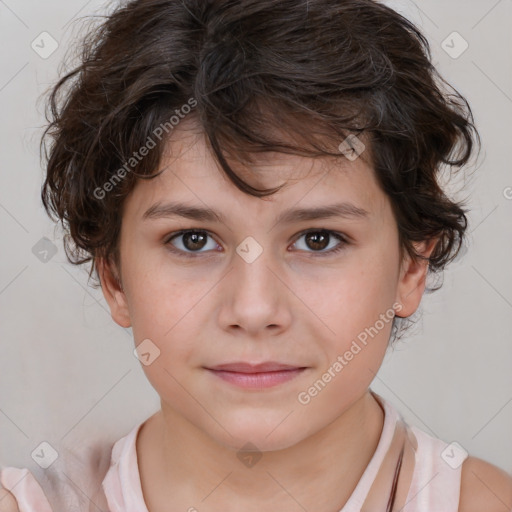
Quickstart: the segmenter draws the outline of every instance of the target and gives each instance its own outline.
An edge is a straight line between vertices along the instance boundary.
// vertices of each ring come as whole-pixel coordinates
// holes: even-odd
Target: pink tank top
[[[383,409],[385,415],[382,433],[376,450],[351,496],[340,512],[359,512],[367,510],[414,512],[430,512],[435,511],[458,512],[461,477],[461,465],[449,464],[441,455],[450,451],[449,444],[428,434],[416,427],[407,425],[398,411],[389,401],[371,391]],[[143,496],[137,460],[136,439],[142,422],[114,444],[112,448],[109,467],[101,483],[109,512],[148,512]],[[7,467],[0,471],[0,483],[14,495],[18,502],[20,512],[87,512],[98,509],[96,503],[86,502],[82,508],[70,507],[70,500],[65,497],[70,493],[61,488],[59,492],[52,490],[52,500],[47,497],[33,474],[26,469]],[[389,500],[391,493],[395,498]]]

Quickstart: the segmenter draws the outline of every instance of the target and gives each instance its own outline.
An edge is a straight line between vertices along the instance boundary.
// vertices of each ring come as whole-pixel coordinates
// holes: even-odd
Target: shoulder
[[[23,512],[53,512],[43,491],[42,487],[28,468],[6,467],[0,468],[0,512],[19,512],[20,506]]]
[[[0,487],[0,512],[20,512],[15,497],[6,489]]]
[[[488,512],[507,512],[512,510],[512,476],[503,470],[481,459],[475,457],[469,456],[464,462],[462,466],[460,499],[458,512],[480,512],[484,510]]]

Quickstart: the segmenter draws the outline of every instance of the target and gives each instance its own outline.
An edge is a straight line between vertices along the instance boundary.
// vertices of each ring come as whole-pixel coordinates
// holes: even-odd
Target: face
[[[145,374],[160,396],[164,412],[180,416],[221,444],[238,449],[250,441],[262,451],[286,448],[322,430],[366,392],[385,355],[395,311],[402,317],[413,313],[422,297],[425,267],[399,258],[398,230],[387,196],[379,189],[371,168],[361,159],[330,161],[278,154],[260,156],[250,171],[238,167],[240,176],[254,186],[269,188],[285,183],[284,189],[262,200],[239,191],[219,170],[200,133],[184,122],[174,133],[167,170],[153,180],[140,181],[124,204],[120,243],[122,288],[117,287],[107,264],[99,263],[102,286],[114,318],[121,326],[132,326],[136,346],[145,342]],[[271,361],[302,369],[253,377],[210,370],[219,365],[237,362],[258,363]],[[206,208],[217,215],[197,214]],[[182,215],[175,213],[179,202]]]

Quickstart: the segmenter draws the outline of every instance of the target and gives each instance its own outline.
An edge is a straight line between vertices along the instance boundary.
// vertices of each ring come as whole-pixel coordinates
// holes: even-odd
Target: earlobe
[[[438,240],[433,238],[432,240],[414,244],[415,249],[423,258],[414,259],[407,253],[402,263],[397,290],[397,296],[396,300],[401,306],[399,317],[409,317],[417,310],[424,292],[429,263],[428,259],[434,250]]]
[[[108,303],[113,320],[119,325],[126,328],[131,326],[131,322],[125,292],[122,286],[121,279],[117,275],[116,269],[111,261],[101,257],[97,259],[96,263],[103,293],[105,299]]]

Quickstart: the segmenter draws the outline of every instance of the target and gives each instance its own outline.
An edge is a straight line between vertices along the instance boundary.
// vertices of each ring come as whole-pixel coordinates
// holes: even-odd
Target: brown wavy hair
[[[158,174],[167,138],[155,138],[155,130],[163,125],[172,130],[169,120],[186,112],[184,105],[194,105],[188,116],[194,116],[224,173],[242,192],[262,198],[280,189],[254,189],[231,168],[228,161],[251,162],[250,153],[275,151],[312,157],[345,158],[338,146],[349,134],[355,135],[367,145],[361,157],[369,160],[381,188],[390,199],[398,227],[401,253],[419,259],[412,242],[439,239],[429,259],[429,273],[438,274],[458,255],[467,229],[465,202],[451,200],[440,186],[444,165],[453,170],[465,166],[480,139],[468,101],[439,75],[432,63],[428,40],[412,22],[382,3],[369,0],[131,0],[113,10],[79,42],[80,62],[53,86],[47,102],[47,125],[40,143],[46,162],[46,175],[41,194],[44,207],[52,219],[60,220],[65,232],[64,245],[68,260],[75,264],[90,263],[90,279],[100,256],[111,260],[119,267],[118,245],[123,202],[139,179],[149,179]],[[154,146],[140,161],[132,158],[151,139]],[[276,133],[287,133],[287,141]]]

